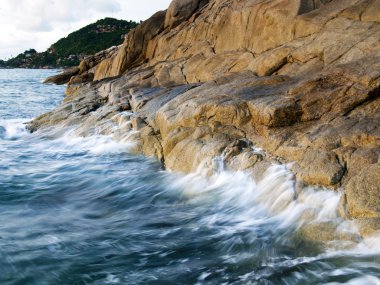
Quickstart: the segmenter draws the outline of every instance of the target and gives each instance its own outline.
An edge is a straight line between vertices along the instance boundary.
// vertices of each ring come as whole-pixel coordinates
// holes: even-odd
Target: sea
[[[255,181],[247,173],[226,171],[223,167],[211,176],[204,175],[202,170],[187,175],[165,170],[154,159],[130,153],[128,147],[105,136],[73,137],[70,133],[58,137],[49,135],[48,131],[27,132],[24,124],[37,116],[53,109],[64,99],[64,86],[46,85],[41,83],[43,79],[59,71],[53,70],[2,69],[0,73],[0,285],[47,285],[160,284],[267,285],[348,284],[363,285],[380,284],[380,236],[332,241],[321,244],[302,237],[299,233],[302,227],[320,223],[338,223],[341,231],[349,236],[357,230],[350,222],[341,220],[336,212],[341,193],[310,187],[297,194],[294,178],[286,165],[273,165],[260,181]]]

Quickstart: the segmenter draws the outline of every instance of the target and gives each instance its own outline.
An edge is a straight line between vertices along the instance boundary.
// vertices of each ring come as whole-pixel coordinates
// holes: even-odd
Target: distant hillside
[[[50,49],[54,51],[59,57],[66,57],[75,54],[82,54],[89,55],[105,49],[112,46],[121,44],[123,41],[123,35],[124,35],[137,26],[137,22],[120,20],[109,18],[105,18],[78,30],[61,39],[52,45]]]
[[[112,18],[105,18],[84,27],[70,34],[66,37],[59,40],[50,47],[47,51],[39,53],[32,49],[28,50],[5,62],[3,65],[10,67],[33,68],[47,68],[66,67],[78,65],[81,58],[91,55],[115,45],[119,45],[123,42],[125,33],[126,34],[138,25],[136,22],[130,21],[120,20]],[[0,67],[2,64],[0,61]]]

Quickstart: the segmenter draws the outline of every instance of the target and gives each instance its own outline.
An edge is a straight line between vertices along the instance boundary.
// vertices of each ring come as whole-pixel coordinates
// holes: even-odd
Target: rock
[[[92,69],[96,68],[99,63],[115,54],[120,47],[114,46],[106,50],[96,53],[95,55],[86,57],[85,59],[81,61],[79,67],[74,67],[66,70],[60,74],[50,77],[44,80],[44,83],[51,83],[55,84],[60,85],[68,83],[69,87],[71,85],[81,84],[93,81],[94,79],[94,72]]]
[[[336,184],[340,181],[344,174],[345,170],[343,166],[339,162],[336,156],[330,153],[317,150],[307,150],[304,155],[303,159],[300,163],[301,169],[298,174],[299,178],[307,183],[312,184],[331,186]]]
[[[246,171],[251,174],[251,176],[255,182],[257,182],[261,181],[264,177],[265,174],[269,168],[275,164],[279,163],[273,160],[262,160],[264,161],[255,162],[254,165],[247,169]]]
[[[78,67],[74,67],[64,71],[64,72],[57,75],[52,76],[47,78],[42,82],[45,83],[50,83],[54,84],[61,85],[68,83],[72,77],[78,74],[80,70]]]
[[[308,223],[299,228],[295,233],[293,240],[296,243],[302,243],[303,247],[304,245],[311,246],[320,250],[327,247],[331,249],[332,247],[336,250],[350,250],[356,247],[358,243],[362,241],[362,237],[355,229],[354,231],[355,225],[350,228],[341,221],[326,221],[324,222],[314,222]]]
[[[93,73],[86,73],[82,74],[71,77],[70,81],[68,82],[70,86],[71,85],[82,84],[84,83],[93,81],[94,75]]]
[[[355,220],[356,225],[359,227],[359,231],[362,236],[365,237],[369,237],[380,233],[380,219],[378,218],[360,218]]]
[[[262,76],[267,76],[272,74],[276,71],[278,70],[287,63],[291,48],[276,48],[278,49],[271,50],[267,52],[262,53],[259,57],[254,60],[253,69],[256,70],[257,75]]]
[[[367,22],[380,22],[380,0],[372,0],[370,4],[366,7],[365,11],[363,12],[361,16],[361,20]]]
[[[79,74],[82,74],[90,70],[100,63],[102,61],[107,59],[116,54],[120,47],[121,46],[114,46],[99,52],[94,55],[89,56],[80,62],[79,69],[80,69]]]
[[[129,32],[123,44],[115,55],[102,61],[97,67],[95,73],[94,80],[100,80],[104,78],[119,76],[127,69],[144,62],[148,52],[149,45],[149,41],[163,30],[164,26],[166,11],[161,11],[156,13],[150,18]]]
[[[142,129],[143,128],[147,126],[146,122],[141,118],[139,117],[133,117],[131,122],[132,122],[133,129],[137,130],[137,131]],[[148,134],[150,133],[149,131]]]
[[[189,19],[192,14],[201,6],[205,5],[208,1],[209,0],[173,0],[170,5],[167,11],[165,19],[165,28],[168,27],[171,29],[177,26],[181,23]]]
[[[297,185],[310,184],[345,191],[340,207],[341,217],[369,220],[363,233],[375,229],[380,213],[378,170],[380,147],[380,24],[378,18],[379,0],[283,0],[263,1],[241,0],[174,0],[167,11],[159,12],[130,32],[122,45],[108,53],[82,61],[77,75],[71,79],[64,104],[54,111],[36,119],[29,126],[33,130],[54,125],[67,126],[78,124],[82,134],[95,132],[99,126],[104,133],[113,129],[122,140],[130,135],[140,143],[139,149],[147,155],[156,156],[168,169],[186,172],[195,171],[202,165],[210,175],[216,166],[215,157],[223,158],[227,170],[246,170],[257,180],[272,163],[292,163],[292,170],[296,175]],[[334,227],[319,225],[303,234],[321,239],[336,238]],[[133,112],[131,125],[119,127],[110,117],[122,114],[126,110]],[[138,132],[129,134],[132,125]],[[264,151],[255,152],[258,147]]]
[[[333,222],[321,222],[319,223],[311,223],[304,226],[300,228],[296,234],[297,238],[301,238],[305,240],[319,243],[321,242],[338,241],[336,240],[343,241],[356,242],[360,240],[360,236],[353,232],[347,232],[339,231],[338,225]]]
[[[350,179],[350,180],[346,186],[345,193],[346,193],[348,209],[349,214],[354,218],[380,218],[380,163],[376,163],[366,167],[361,170],[359,174]]]
[[[163,156],[163,152],[160,140],[159,139],[154,132],[153,128],[147,126],[142,128],[141,128],[140,132],[141,136],[141,150],[145,155],[153,157],[156,157],[158,160],[163,161],[164,157]]]
[[[377,148],[358,148],[360,149],[355,149],[349,157],[345,159],[348,163],[348,168],[350,171],[350,175],[354,176],[358,174],[365,168],[372,164],[378,163],[378,159],[380,154],[380,150]]]
[[[238,151],[227,163],[227,169],[232,171],[245,170],[252,169],[256,164],[260,162],[264,159],[262,154],[258,153],[255,153],[250,150],[249,150],[238,153]],[[261,173],[256,168],[253,172],[254,173]],[[264,170],[262,173],[266,172]]]

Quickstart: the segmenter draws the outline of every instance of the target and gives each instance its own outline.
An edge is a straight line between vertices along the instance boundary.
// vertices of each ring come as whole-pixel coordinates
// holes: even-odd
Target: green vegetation
[[[16,67],[35,68],[47,66],[50,66],[55,67],[56,65],[56,61],[57,59],[55,55],[48,52],[37,53],[37,51],[33,49],[30,49],[5,62],[5,65],[11,67]]]
[[[115,45],[121,44],[125,34],[138,25],[137,22],[121,20],[110,18],[105,18],[84,27],[79,30],[69,34],[67,37],[61,39],[52,45],[47,51],[39,53],[33,49],[28,50],[5,62],[0,61],[0,66],[4,65],[10,67],[33,68],[47,68],[66,67],[78,65],[81,59],[86,56],[91,55]]]

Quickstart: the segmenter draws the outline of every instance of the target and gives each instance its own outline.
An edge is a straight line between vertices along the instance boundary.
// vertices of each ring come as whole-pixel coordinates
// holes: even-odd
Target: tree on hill
[[[79,30],[72,33],[53,44],[50,49],[54,51],[59,57],[66,57],[75,54],[91,55],[115,45],[120,45],[123,41],[122,36],[126,34],[138,25],[136,22],[130,21],[119,20],[111,18],[105,18],[84,27]]]
[[[112,46],[121,44],[124,39],[124,35],[139,24],[135,23],[137,22],[121,20],[110,18],[105,18],[86,26],[70,34],[66,37],[59,40],[50,47],[47,51],[39,53],[34,49],[29,49],[4,63],[4,65],[11,67],[34,68],[40,68],[47,67],[51,68],[56,67],[66,67],[78,65],[81,57],[94,54],[100,51],[108,48]]]

